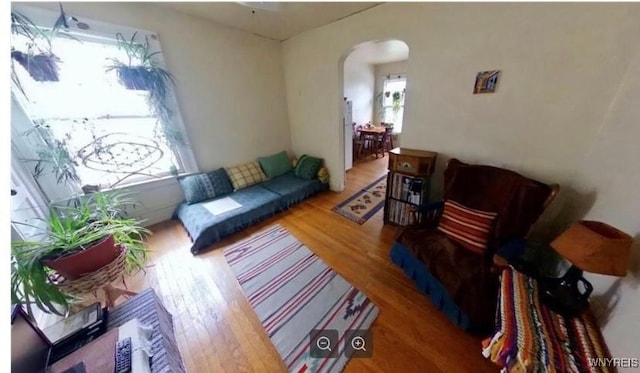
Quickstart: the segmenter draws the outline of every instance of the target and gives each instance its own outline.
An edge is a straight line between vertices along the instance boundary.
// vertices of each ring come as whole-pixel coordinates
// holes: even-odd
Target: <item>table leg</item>
[[[110,284],[106,284],[103,288],[105,295],[107,308],[111,309],[111,308],[115,307],[115,303],[117,299],[121,296],[123,296],[128,299],[131,296],[137,295],[137,293],[124,289],[115,287]]]

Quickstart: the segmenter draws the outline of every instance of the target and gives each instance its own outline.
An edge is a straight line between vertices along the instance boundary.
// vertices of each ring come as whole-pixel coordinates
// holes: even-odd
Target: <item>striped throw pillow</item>
[[[234,190],[238,190],[268,180],[257,161],[256,161],[233,167],[229,167],[225,169],[233,186]]]
[[[472,209],[454,201],[448,200],[444,202],[444,210],[437,229],[446,235],[449,239],[474,252],[481,254],[486,250],[488,244],[489,236],[493,228],[493,223],[498,214],[489,212]]]

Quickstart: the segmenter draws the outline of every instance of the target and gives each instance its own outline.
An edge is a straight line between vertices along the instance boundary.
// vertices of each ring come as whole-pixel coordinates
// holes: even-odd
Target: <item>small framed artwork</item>
[[[494,70],[490,71],[477,72],[475,83],[473,94],[483,93],[494,93],[496,89],[501,71],[502,70]]]

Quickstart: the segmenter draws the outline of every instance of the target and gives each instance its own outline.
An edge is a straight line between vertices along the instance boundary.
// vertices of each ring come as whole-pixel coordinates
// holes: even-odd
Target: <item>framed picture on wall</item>
[[[490,71],[477,72],[473,93],[475,94],[482,93],[494,93],[496,89],[501,70],[492,70]]]

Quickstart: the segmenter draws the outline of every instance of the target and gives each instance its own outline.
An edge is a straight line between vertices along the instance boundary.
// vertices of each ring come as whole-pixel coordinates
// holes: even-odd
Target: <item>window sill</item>
[[[177,184],[177,177],[184,175],[186,173],[181,173],[176,176],[172,175],[168,175],[156,178],[138,181],[107,189],[101,189],[101,191],[113,191],[131,189],[139,189],[149,187],[158,187],[173,181]]]

